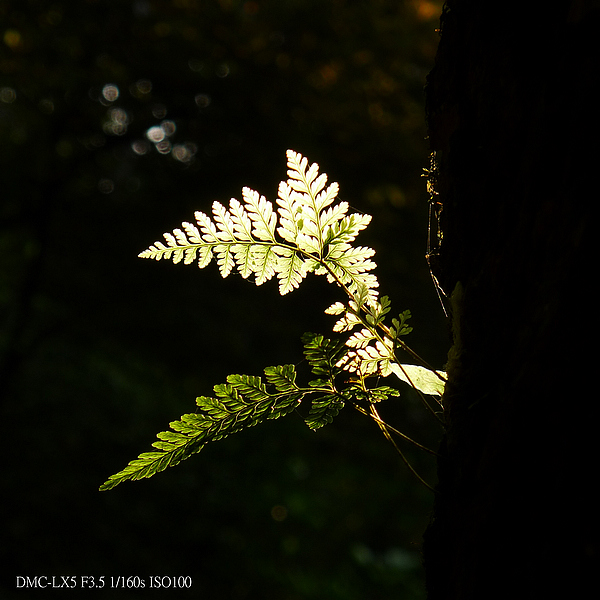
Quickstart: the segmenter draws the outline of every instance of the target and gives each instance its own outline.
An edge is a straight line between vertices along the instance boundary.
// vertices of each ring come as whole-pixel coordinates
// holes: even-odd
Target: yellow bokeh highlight
[[[18,31],[13,29],[9,29],[4,32],[3,40],[6,45],[13,50],[20,48],[23,44],[21,33]]]
[[[423,21],[428,20],[432,20],[439,17],[442,12],[443,4],[443,0],[414,0],[412,2],[418,18]]]

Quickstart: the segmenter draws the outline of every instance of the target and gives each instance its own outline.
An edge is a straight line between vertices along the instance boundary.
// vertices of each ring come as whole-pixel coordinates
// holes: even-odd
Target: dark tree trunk
[[[449,379],[444,398],[448,426],[439,463],[439,489],[434,516],[426,535],[424,552],[430,600],[459,600],[582,598],[598,593],[589,583],[599,566],[595,444],[599,393],[592,357],[597,351],[595,332],[596,268],[590,240],[596,236],[598,151],[599,3],[590,1],[526,2],[488,2],[480,0],[448,0],[442,19],[442,33],[435,66],[428,79],[427,95],[431,150],[436,153],[442,239],[435,273],[451,301],[453,344],[448,363]]]

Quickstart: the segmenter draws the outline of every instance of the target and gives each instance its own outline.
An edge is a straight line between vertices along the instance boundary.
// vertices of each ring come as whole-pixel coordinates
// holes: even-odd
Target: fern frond
[[[338,183],[327,184],[327,174],[319,174],[319,166],[292,150],[287,150],[287,181],[280,182],[275,206],[249,187],[242,188],[242,203],[233,197],[227,206],[214,201],[211,215],[195,211],[196,224],[185,222],[138,255],[143,258],[189,264],[195,261],[203,269],[214,259],[223,278],[235,271],[258,286],[276,277],[281,295],[292,292],[311,271],[338,286],[349,296],[346,304],[337,301],[324,312],[339,316],[333,330],[350,334],[346,342],[307,332],[303,337],[305,357],[315,377],[304,389],[296,385],[296,372],[293,365],[266,367],[263,378],[246,375],[229,375],[225,383],[213,386],[214,396],[197,397],[197,412],[185,415],[170,424],[171,430],[158,433],[153,452],[143,453],[103,484],[101,490],[111,489],[123,481],[149,477],[198,453],[207,444],[267,420],[279,418],[295,410],[306,396],[311,397],[311,406],[305,422],[313,430],[330,423],[348,401],[373,417],[389,439],[390,431],[411,440],[381,421],[373,404],[400,393],[389,386],[369,387],[366,380],[373,375],[388,376],[392,373],[424,394],[441,394],[445,380],[444,374],[433,370],[398,338],[412,330],[406,323],[411,313],[406,310],[388,326],[383,323],[391,308],[388,296],[378,297],[373,248],[352,245],[357,236],[371,221],[371,215],[348,214],[349,203],[336,201],[339,191]],[[425,367],[398,364],[395,353],[402,348]],[[351,373],[340,390],[336,381],[344,370]],[[370,405],[368,412],[361,404],[365,402]]]
[[[388,296],[383,296],[379,301],[366,307],[366,321],[372,326],[376,327],[384,321],[385,316],[391,309],[391,303]]]
[[[324,244],[330,243],[335,237],[333,233],[334,229],[345,216],[348,210],[349,206],[347,202],[340,202],[340,203],[322,212],[320,216],[320,223],[324,233]]]
[[[175,263],[190,264],[196,260],[200,268],[206,267],[214,257],[222,277],[227,277],[235,268],[244,279],[254,276],[254,282],[259,285],[277,276],[281,295],[288,293],[297,287],[309,272],[327,276],[328,280],[344,287],[351,296],[363,287],[368,290],[368,301],[376,301],[377,278],[371,272],[377,265],[370,259],[374,253],[373,249],[351,245],[360,231],[368,225],[371,219],[370,215],[356,214],[348,215],[348,202],[335,203],[339,190],[337,182],[326,186],[327,174],[319,174],[319,164],[309,165],[308,160],[292,150],[287,151],[288,180],[279,184],[276,212],[273,204],[248,187],[242,189],[242,203],[232,197],[227,207],[218,202],[212,204],[212,218],[199,210],[195,214],[197,225],[185,222],[171,233],[163,234],[165,242],[158,241],[138,255],[143,258],[171,260]]]
[[[325,274],[330,283],[338,281],[345,286],[350,294],[355,295],[362,290],[366,290],[365,304],[376,303],[378,282],[376,276],[368,272],[377,265],[367,259],[375,253],[371,248],[354,248],[346,244],[338,244],[332,248],[323,262],[323,266],[316,274]]]
[[[320,428],[332,422],[334,418],[344,407],[345,403],[341,396],[333,394],[330,394],[319,397],[312,401],[311,408],[308,416],[305,420],[306,424],[313,430]]]
[[[339,359],[344,352],[344,344],[339,340],[334,340],[328,339],[320,334],[307,332],[301,337],[304,344],[304,354],[311,368],[312,373],[321,378],[320,382],[324,379],[332,390],[335,384],[335,377],[342,371],[336,365]]]
[[[296,244],[296,240],[299,233],[303,226],[302,213],[302,205],[299,201],[302,197],[294,192],[289,183],[283,181],[279,183],[277,203],[280,217],[279,222],[280,225],[277,231],[282,238],[292,244]]]
[[[300,283],[305,277],[308,271],[308,262],[302,259],[298,252],[286,247],[277,246],[273,249],[275,254],[278,258],[277,263],[277,275],[279,282],[279,290],[281,295],[284,295],[298,287]]]
[[[170,430],[159,433],[153,445],[155,451],[142,453],[121,471],[112,476],[101,486],[100,490],[108,490],[125,481],[146,478],[177,464],[202,450],[207,443],[216,441],[265,421],[279,418],[295,410],[306,396],[312,396],[311,410],[305,420],[310,429],[316,429],[330,422],[343,407],[347,397],[338,391],[335,384],[335,377],[342,371],[335,364],[344,348],[340,341],[330,340],[316,334],[305,334],[303,338],[306,357],[314,374],[320,377],[302,388],[297,385],[295,366],[289,365],[267,367],[264,371],[264,378],[247,375],[228,375],[226,383],[213,386],[214,397],[200,396],[196,401],[198,412],[184,415],[179,420],[170,423]]]
[[[402,336],[408,335],[413,329],[411,326],[407,325],[407,321],[411,316],[410,310],[406,310],[399,315],[399,319],[392,318],[392,326],[389,328],[391,337],[396,340]]]
[[[200,211],[196,211],[194,214],[197,222],[200,226],[202,241],[197,243],[208,245],[209,247],[219,242],[219,238],[216,226],[207,215]]]
[[[257,192],[247,187],[243,187],[242,193],[246,206],[249,215],[253,225],[252,233],[258,240],[276,242],[275,232],[277,221],[277,217],[273,210],[273,205]]]
[[[279,270],[279,265],[277,253],[275,251],[276,246],[272,245],[256,246],[252,252],[253,269],[255,276],[255,284],[258,286],[271,279]]]
[[[293,365],[284,365],[280,366],[268,367],[264,369],[266,380],[271,384],[281,393],[290,393],[295,392],[299,389],[295,382],[296,380],[296,372]]]
[[[305,421],[310,428],[315,430],[331,422],[344,406],[346,398],[337,389],[335,380],[341,369],[337,367],[336,363],[344,349],[343,344],[338,340],[330,340],[319,334],[305,333],[302,337],[304,344],[304,353],[313,373],[319,378],[308,383],[310,386],[325,391],[312,399],[310,412]]]
[[[349,345],[353,344],[356,349],[348,350],[341,358],[336,365],[362,378],[377,374],[385,377],[392,373],[391,366],[393,359],[393,354],[390,348],[378,340],[373,344],[368,343],[374,338],[366,340],[356,334],[346,343]]]
[[[369,330],[364,328],[358,332],[356,332],[347,340],[346,345],[350,347],[359,348],[364,348],[369,345],[372,341],[376,339],[376,335]]]
[[[113,475],[101,486],[99,490],[109,490],[124,481],[146,478],[177,464],[200,451],[209,442],[218,440],[267,420],[279,418],[294,410],[300,403],[306,393],[311,393],[310,389],[302,389],[295,385],[295,373],[293,365],[265,368],[266,380],[276,389],[270,392],[260,377],[244,375],[231,375],[227,377],[227,383],[214,386],[215,397],[202,396],[197,399],[198,413],[183,415],[180,420],[170,423],[171,430],[157,434],[158,440],[152,444],[158,451],[142,453],[117,474]]]

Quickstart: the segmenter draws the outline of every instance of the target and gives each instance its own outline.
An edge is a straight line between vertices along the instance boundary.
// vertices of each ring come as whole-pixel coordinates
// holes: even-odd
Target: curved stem
[[[414,440],[388,424],[380,418],[377,412],[373,413],[369,413],[362,407],[354,403],[354,407],[360,412],[366,416],[370,417],[378,423],[378,425],[383,426],[406,441],[412,444],[418,448],[437,457],[441,456],[436,452]]]
[[[396,338],[396,345],[406,352],[416,360],[424,367],[433,372],[441,381],[446,382],[447,378],[442,375],[427,362],[414,351],[403,342]],[[379,325],[384,329],[389,336],[389,328],[382,324]]]
[[[425,481],[417,472],[402,452],[390,434],[387,426],[384,421],[380,418],[374,405],[371,405],[370,409],[372,417],[378,425],[384,435],[393,445],[399,454],[403,462],[414,476],[427,488],[434,493],[440,493]]]

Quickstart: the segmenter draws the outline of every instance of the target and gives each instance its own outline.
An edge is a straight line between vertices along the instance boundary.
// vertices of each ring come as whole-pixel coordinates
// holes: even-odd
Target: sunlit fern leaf
[[[364,214],[352,214],[344,217],[340,220],[332,221],[332,215],[327,214],[327,222],[331,221],[331,228],[325,241],[330,244],[349,243],[355,239],[360,231],[366,228],[369,224],[372,216]]]
[[[187,243],[192,244],[202,244],[202,239],[200,233],[196,226],[188,222],[183,222],[182,226],[187,236]]]
[[[288,183],[279,189],[284,202],[295,202],[293,211],[288,210],[288,215],[293,212],[299,235],[307,236],[313,239],[312,245],[316,254],[322,256],[327,230],[331,224],[340,219],[347,210],[342,202],[339,211],[333,212],[322,213],[323,209],[330,205],[338,195],[339,187],[337,183],[333,183],[325,190],[323,189],[327,180],[327,174],[318,175],[318,165],[315,163],[308,167],[308,160],[292,150],[288,150],[287,154],[288,162]]]
[[[258,286],[269,280],[274,276],[278,269],[278,258],[275,250],[275,246],[259,246],[252,251],[253,268],[255,276],[255,284]]]
[[[299,196],[294,193],[289,183],[281,181],[279,185],[277,202],[279,217],[279,226],[276,231],[283,239],[292,244],[295,244],[298,235],[303,227],[302,212],[302,205],[299,201]]]
[[[346,306],[340,302],[336,302],[325,310],[325,314],[338,315],[343,315],[335,324],[332,330],[337,333],[351,331],[356,325],[360,325],[362,322],[358,316],[352,312],[350,312]]]
[[[384,321],[385,316],[391,309],[391,303],[388,296],[382,296],[379,301],[374,303],[367,307],[366,312],[367,312],[366,317],[368,323],[372,326],[376,326]]]
[[[248,240],[248,241],[252,240],[252,222],[248,214],[240,202],[232,198],[230,202],[231,217],[236,239]]]
[[[277,275],[279,282],[279,290],[281,295],[284,295],[296,288],[297,288],[306,275],[307,271],[308,262],[303,260],[296,251],[285,247],[278,246],[273,249],[275,253],[278,257],[277,268]]]
[[[372,341],[376,339],[375,334],[367,329],[363,328],[363,329],[355,333],[346,341],[346,345],[350,347],[359,348],[363,348],[369,345]]]
[[[207,215],[200,211],[196,211],[194,214],[197,222],[200,227],[202,241],[198,243],[211,245],[219,242],[219,238],[216,226]]]
[[[392,324],[390,328],[390,333],[391,337],[396,339],[402,336],[408,335],[413,329],[412,326],[407,325],[407,321],[411,316],[410,310],[406,310],[399,315],[399,319],[394,318],[391,320]]]
[[[246,187],[242,189],[242,202],[232,198],[227,207],[217,201],[213,203],[211,217],[200,211],[195,212],[196,224],[185,222],[171,233],[164,233],[165,242],[157,241],[138,256],[158,260],[164,259],[189,264],[196,260],[200,268],[206,267],[214,258],[222,276],[226,277],[235,269],[245,278],[252,278],[258,286],[277,275],[280,294],[286,294],[296,288],[309,272],[327,276],[329,281],[344,286],[351,295],[364,288],[368,291],[364,299],[373,302],[376,298],[377,279],[371,272],[377,265],[370,259],[374,253],[373,249],[351,246],[359,232],[367,226],[371,219],[369,215],[347,213],[349,207],[346,202],[335,203],[339,189],[337,182],[326,187],[327,174],[320,174],[317,163],[310,165],[306,158],[292,150],[287,151],[288,180],[281,182],[278,189],[277,208],[257,192]]]
[[[198,247],[198,268],[204,268],[209,264],[213,257],[212,246],[203,245]]]
[[[317,211],[321,211],[332,203],[336,198],[339,192],[339,185],[337,182],[333,182],[324,190],[317,195],[315,202]],[[320,218],[322,222],[324,214],[320,213]],[[347,209],[342,207],[341,210],[345,213]],[[340,205],[345,205],[348,203],[340,203]],[[323,177],[326,177],[324,173]]]
[[[196,454],[209,442],[218,440],[269,419],[276,419],[289,413],[297,407],[309,389],[300,389],[295,383],[295,373],[293,365],[265,368],[265,376],[268,383],[274,387],[274,391],[269,391],[260,377],[244,375],[229,375],[225,384],[214,385],[215,397],[202,396],[197,399],[198,413],[183,415],[180,420],[170,423],[171,430],[157,434],[158,440],[152,444],[158,451],[142,453],[138,458],[132,461],[120,472],[112,476],[101,486],[100,490],[109,490],[124,481],[149,477]]]
[[[336,366],[356,375],[361,378],[377,374],[386,377],[392,373],[391,364],[395,360],[394,349],[394,340],[388,337],[381,338],[372,330],[364,327],[360,330],[355,332],[346,340],[344,352],[337,361]],[[379,311],[383,310],[381,304],[377,303],[371,310],[371,317]],[[352,317],[351,313],[347,312],[346,317]],[[340,329],[344,329],[343,320]],[[375,327],[372,322],[370,327]],[[352,327],[346,327],[346,331]],[[336,326],[341,323],[339,320]]]
[[[354,248],[346,244],[340,244],[333,247],[323,262],[325,267],[316,274],[325,274],[330,282],[338,280],[348,288],[351,294],[356,294],[361,290],[367,289],[367,294],[364,300],[368,304],[376,302],[378,281],[374,275],[367,272],[376,266],[373,261],[368,260],[374,253],[373,249],[360,247]]]
[[[214,221],[218,228],[217,235],[220,240],[227,242],[233,242],[239,239],[245,239],[242,237],[238,238],[234,230],[234,225],[230,214],[224,206],[216,200],[213,204],[213,215]],[[231,204],[237,201],[233,198]]]
[[[280,393],[292,393],[298,389],[295,382],[296,380],[296,372],[293,365],[285,365],[281,366],[267,367],[264,371],[267,382],[275,386]]]
[[[258,192],[254,191],[247,187],[243,187],[242,194],[251,220],[253,225],[252,234],[259,240],[275,242],[275,230],[277,222],[277,217],[273,210],[273,206],[271,202],[267,201],[264,196],[259,196]]]
[[[324,244],[326,244],[333,240],[335,236],[334,232],[336,225],[339,229],[339,221],[344,218],[349,207],[348,202],[340,202],[340,203],[322,212],[320,216],[320,223],[324,233]]]

